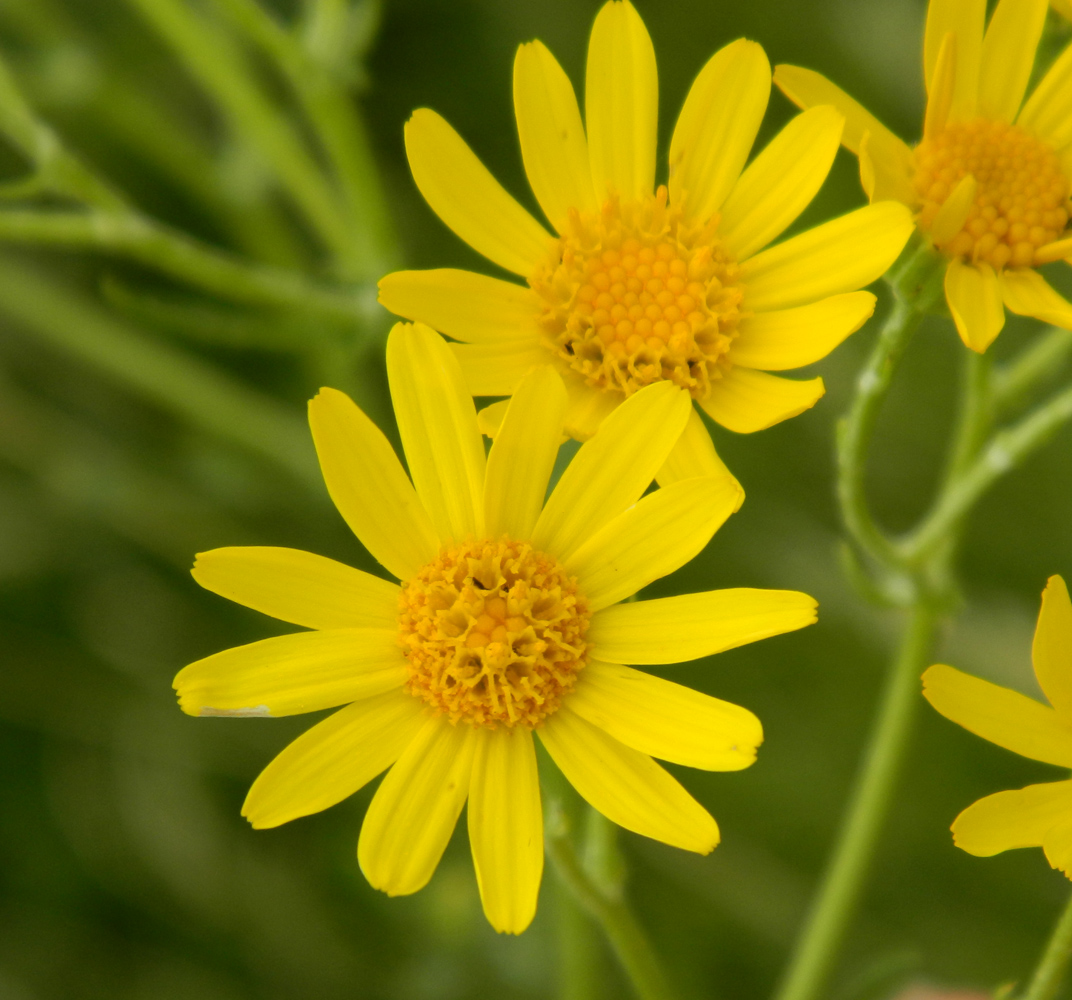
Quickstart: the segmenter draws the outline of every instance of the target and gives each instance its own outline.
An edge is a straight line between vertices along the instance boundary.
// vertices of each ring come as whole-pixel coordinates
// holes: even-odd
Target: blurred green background
[[[270,6],[283,24],[327,16],[326,76],[355,95],[381,177],[385,224],[362,268],[333,267],[272,164],[144,14],[157,0],[0,0],[0,54],[40,119],[143,214],[232,253],[327,282],[357,278],[353,322],[338,311],[240,305],[116,256],[22,241],[0,241],[0,990],[2,1000],[129,1000],[569,998],[560,954],[580,934],[547,877],[534,926],[520,938],[496,937],[482,918],[462,823],[431,886],[412,898],[390,900],[364,883],[353,850],[370,789],[322,814],[256,833],[238,816],[242,797],[260,768],[311,720],[194,720],[179,713],[169,683],[182,664],[220,649],[289,629],[199,590],[187,574],[194,552],[226,544],[294,545],[375,569],[326,499],[304,424],[304,402],[325,382],[351,391],[385,428],[390,421],[380,354],[389,318],[370,303],[367,280],[396,265],[490,268],[435,219],[414,189],[404,158],[401,127],[412,108],[429,105],[450,120],[512,193],[536,211],[522,174],[510,100],[512,55],[520,41],[541,37],[579,85],[595,0],[385,0],[381,9],[328,0]],[[748,501],[693,564],[649,589],[657,595],[734,585],[805,589],[821,601],[819,625],[665,673],[756,711],[768,735],[755,768],[736,774],[678,773],[721,823],[724,844],[705,859],[624,834],[630,893],[683,998],[763,998],[775,984],[836,829],[897,627],[897,615],[869,608],[840,577],[832,483],[833,426],[875,331],[870,325],[819,366],[829,393],[812,412],[754,437],[717,434],[718,447],[747,490]],[[831,1000],[885,997],[911,981],[987,988],[1027,974],[1069,885],[1035,849],[981,861],[954,850],[947,828],[958,810],[987,792],[1060,776],[970,736],[923,706],[917,738],[860,918],[855,923]],[[636,0],[660,59],[660,158],[689,83],[713,50],[742,35],[761,41],[773,62],[808,64],[839,81],[909,140],[917,138],[922,106],[919,55],[924,9],[921,0],[756,0],[746,3]],[[970,521],[961,567],[965,601],[943,638],[942,660],[1032,693],[1029,648],[1040,593],[1049,573],[1072,574],[1072,433],[1067,430],[985,500]],[[870,477],[876,509],[890,527],[906,527],[923,509],[942,463],[963,350],[948,321],[930,320],[912,347],[882,420]],[[180,2],[240,57],[279,122],[300,121],[294,93],[219,0]],[[841,153],[828,183],[799,225],[811,224],[862,203],[853,157]],[[5,187],[1,210],[70,208],[62,197]],[[1012,320],[995,348],[1000,359],[1020,350],[1039,332],[1031,321]],[[606,999],[629,995],[610,955],[602,954],[597,986]],[[0,143],[0,183],[27,177],[25,152]],[[776,91],[759,141],[766,141],[793,111]],[[345,39],[330,24],[332,10],[351,16]]]

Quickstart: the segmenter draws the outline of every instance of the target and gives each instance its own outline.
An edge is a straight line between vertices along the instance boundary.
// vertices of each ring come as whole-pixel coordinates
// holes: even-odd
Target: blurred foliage
[[[275,831],[252,832],[238,814],[250,780],[309,720],[190,720],[175,707],[169,680],[186,661],[286,628],[198,590],[187,573],[194,552],[229,543],[300,546],[374,570],[327,501],[303,421],[302,404],[325,382],[350,391],[384,428],[391,427],[380,354],[389,318],[374,306],[371,281],[403,259],[414,266],[485,266],[438,222],[416,194],[405,163],[400,130],[411,109],[427,104],[447,116],[515,195],[536,210],[522,176],[510,103],[510,66],[517,43],[540,36],[578,82],[596,0],[314,0],[266,5],[274,20],[257,19],[246,0],[1,0],[0,55],[37,118],[69,153],[61,183],[34,187],[33,160],[17,142],[0,143],[0,215],[31,203],[51,224],[85,206],[125,223],[114,254],[0,230],[0,414],[0,996],[8,1000],[326,998],[570,997],[569,951],[589,931],[546,879],[536,923],[520,939],[497,937],[482,920],[462,826],[431,886],[412,898],[390,900],[366,886],[353,854],[369,792]],[[720,820],[724,845],[704,859],[626,835],[630,893],[684,997],[763,997],[773,986],[828,850],[874,704],[896,619],[865,606],[840,577],[832,483],[832,426],[873,335],[869,327],[820,365],[829,394],[811,413],[755,437],[719,436],[719,448],[748,491],[747,503],[691,566],[650,588],[654,595],[733,585],[807,589],[821,601],[820,625],[666,673],[757,711],[768,735],[756,767],[740,774],[685,773],[683,779]],[[912,980],[987,988],[1027,973],[1068,884],[1035,850],[976,860],[953,849],[947,827],[958,810],[987,792],[1053,777],[1052,769],[1013,757],[926,711],[879,863],[830,1000],[869,1000]],[[920,122],[922,0],[763,0],[748,4],[639,1],[660,59],[662,149],[690,81],[713,50],[742,34],[762,41],[771,58],[825,71],[912,140]],[[987,498],[971,519],[961,571],[966,599],[941,653],[960,668],[1033,692],[1028,651],[1039,594],[1049,573],[1072,574],[1072,434],[1068,430]],[[931,319],[911,350],[882,420],[870,485],[878,513],[895,528],[922,510],[941,465],[962,348],[948,323]],[[863,202],[851,158],[843,155],[802,227]],[[351,153],[368,138],[383,186],[346,148],[314,141],[316,115],[350,122]],[[1036,323],[1015,319],[997,345],[1000,360],[1039,336]],[[137,249],[147,233],[188,255],[168,270]],[[628,990],[605,954],[596,983],[608,999]],[[774,93],[761,141],[792,114]]]

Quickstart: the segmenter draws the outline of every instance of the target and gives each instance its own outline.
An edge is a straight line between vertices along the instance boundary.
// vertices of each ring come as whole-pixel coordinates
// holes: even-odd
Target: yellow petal
[[[1072,46],[1068,46],[1055,61],[1024,105],[1016,121],[1060,151],[1072,141]]]
[[[590,610],[595,612],[634,594],[653,581],[676,570],[698,554],[728,517],[740,507],[742,492],[735,482],[724,477],[714,478],[699,477],[680,481],[659,489],[643,498],[605,525],[565,559],[565,566],[577,577],[579,589],[587,599]]]
[[[1072,878],[1072,816],[1066,814],[1061,821],[1057,822],[1046,832],[1042,845],[1047,859],[1052,867],[1062,871],[1067,877]]]
[[[1048,243],[1036,249],[1035,254],[1035,260],[1036,266],[1060,260],[1068,260],[1072,255],[1072,238],[1066,238]]]
[[[390,444],[382,432],[344,393],[324,387],[309,404],[309,421],[321,468],[331,499],[351,529],[377,561],[398,579],[407,579],[437,555],[440,545],[435,529]]]
[[[1002,299],[1006,307],[1013,313],[1030,316],[1066,329],[1072,329],[1072,304],[1054,290],[1044,278],[1034,268],[1006,269],[1000,277]]]
[[[594,660],[586,665],[568,699],[569,709],[632,749],[672,763],[714,771],[733,771],[747,768],[755,761],[756,751],[763,739],[762,724],[753,713],[744,708],[628,667]]]
[[[279,636],[226,650],[189,664],[176,675],[174,683],[182,710],[194,716],[276,717],[330,708],[402,687],[408,674],[395,629],[354,628],[308,632]]]
[[[321,811],[348,797],[394,763],[419,730],[423,718],[422,703],[399,689],[359,701],[334,713],[291,742],[260,774],[250,789],[242,808],[242,814],[257,829],[276,827],[295,818]]]
[[[1050,578],[1042,596],[1042,605],[1033,641],[1032,654],[1035,673],[1041,688],[1059,715],[1067,724],[1072,725],[1072,607],[1066,585],[1060,576],[1055,575]]]
[[[468,804],[468,827],[475,872],[485,915],[497,932],[519,934],[529,926],[535,914],[543,866],[543,821],[535,750],[531,733],[523,727],[473,730],[475,748]]]
[[[930,0],[926,25],[924,48],[925,75],[928,93],[934,90],[941,45],[948,32],[955,36],[956,64],[956,79],[950,117],[955,121],[964,121],[974,116],[976,112],[986,7],[986,0]]]
[[[861,288],[881,276],[897,258],[915,227],[907,207],[899,203],[887,201],[867,206],[808,230],[760,253],[741,264],[741,279],[745,287],[744,307],[753,312],[768,311],[806,304],[836,294]]]
[[[833,296],[804,306],[750,315],[742,320],[737,336],[732,343],[728,357],[733,364],[755,369],[777,371],[798,368],[821,360],[869,319],[875,309],[876,297],[868,291],[856,291]]]
[[[669,156],[670,170],[669,192],[672,204],[683,209],[687,217],[704,221],[720,208],[738,180],[758,131],[768,102],[771,83],[770,65],[761,46],[745,39],[737,39],[714,54],[692,84],[674,130]],[[737,217],[743,213],[738,206]]]
[[[737,260],[746,259],[775,239],[795,220],[817,194],[828,174],[839,146],[845,119],[842,114],[828,104],[807,110],[789,122],[744,171],[722,207],[720,230],[724,244]]]
[[[535,367],[547,364],[550,358],[547,348],[533,337],[529,339],[475,344],[451,344],[450,347],[459,363],[467,391],[473,396],[494,396],[510,394],[525,375]]]
[[[846,119],[841,141],[851,152],[858,153],[864,133],[870,133],[876,159],[888,157],[897,164],[906,177],[910,177],[912,152],[907,145],[861,105],[836,85],[815,71],[801,67],[784,64],[775,67],[773,81],[788,98],[800,107],[805,109],[821,105],[833,105]]]
[[[733,366],[713,385],[707,396],[699,402],[711,418],[723,426],[738,433],[750,433],[764,429],[797,415],[812,407],[826,391],[821,377],[804,381],[790,380],[751,369]]]
[[[689,395],[671,382],[661,381],[648,386],[631,396],[606,417],[593,437],[581,447],[566,469],[540,516],[532,535],[533,544],[538,549],[565,560],[594,533],[635,502],[651,483],[687,423],[691,403]]]
[[[655,477],[662,487],[678,481],[699,476],[723,479],[740,491],[740,503],[744,501],[744,492],[739,483],[717,454],[712,439],[698,411],[692,406],[685,429]]]
[[[574,90],[567,76],[546,46],[538,40],[520,46],[515,57],[513,79],[513,98],[523,160],[530,185],[547,218],[559,232],[564,232],[570,209],[590,211],[599,209],[593,187],[587,143]]]
[[[979,113],[984,117],[1010,122],[1014,120],[1019,109],[1032,71],[1048,8],[1048,0],[999,0],[986,31],[982,49],[979,85]]]
[[[499,431],[509,405],[510,400],[506,399],[495,402],[484,408],[477,413],[477,423],[482,434],[490,438],[496,437]]]
[[[815,600],[802,592],[737,588],[620,604],[606,608],[594,616],[587,636],[596,656],[603,660],[634,664],[668,664],[693,660],[813,624],[817,620]]]
[[[405,126],[405,146],[415,183],[428,204],[444,223],[474,249],[505,269],[524,276],[530,275],[546,258],[553,244],[553,238],[492,176],[453,128],[438,114],[428,109],[417,109]]]
[[[1066,767],[1072,767],[1072,728],[1063,725],[1054,709],[1019,693],[964,673],[946,665],[934,665],[923,674],[924,695],[937,711],[972,732],[1004,748],[1033,759]]]
[[[972,350],[983,354],[1000,332],[1006,320],[1002,300],[1002,284],[991,266],[985,263],[968,264],[954,258],[948,264],[944,281],[946,300],[962,341]]]
[[[379,282],[379,301],[388,310],[407,319],[421,322],[457,340],[469,343],[491,344],[540,337],[536,322],[543,306],[539,297],[527,287],[468,271],[452,269],[438,269],[422,271],[402,271],[387,275]]]
[[[192,572],[194,579],[204,588],[238,603],[287,622],[315,629],[355,628],[394,628],[397,621],[399,589],[397,585],[328,558],[289,548],[250,546],[221,548],[198,554]]]
[[[924,122],[924,136],[931,139],[946,128],[953,102],[956,83],[957,60],[956,35],[951,31],[946,33],[940,44],[935,70],[930,84]]]
[[[978,800],[958,815],[952,826],[954,844],[974,856],[989,857],[1010,849],[1042,846],[1047,832],[1057,824],[1072,816],[1072,780],[1027,786],[1021,789],[998,792]]]
[[[562,429],[566,403],[566,394],[560,378],[550,365],[535,370],[519,385],[508,406],[505,417],[489,453],[484,496],[486,532],[491,539],[507,534],[516,539],[526,539],[531,535],[542,508],[548,484],[562,438]]]
[[[565,433],[577,441],[586,441],[593,436],[607,416],[621,404],[622,398],[619,394],[592,388],[572,372],[566,371],[564,377],[568,400],[565,422]]]
[[[865,131],[859,141],[858,153],[860,181],[869,201],[897,200],[908,206],[915,206],[919,198],[914,187],[910,161],[905,161],[901,156],[902,151],[899,147],[883,146],[881,138],[873,140],[870,131]]]
[[[557,766],[582,797],[611,821],[631,831],[680,848],[702,854],[708,854],[719,842],[718,828],[713,818],[676,780],[648,756],[626,746],[563,706],[536,731]]]
[[[426,885],[434,872],[450,838],[469,791],[474,747],[473,730],[466,725],[452,726],[444,718],[434,717],[427,720],[387,774],[372,799],[362,826],[358,844],[358,862],[370,884],[391,896],[411,894]]]
[[[627,200],[652,194],[654,183],[658,98],[658,81],[654,50],[648,33],[638,13],[628,0],[605,3],[597,15],[590,38],[586,72],[586,119],[592,179],[596,198],[601,202],[611,190]]]
[[[485,452],[472,401],[455,355],[439,335],[423,324],[396,324],[388,339],[386,357],[391,394],[401,439],[415,488],[442,541],[483,537],[483,499]]]
[[[930,234],[934,243],[940,246],[950,241],[963,229],[975,201],[977,186],[976,180],[971,174],[967,174],[958,183],[937,212],[930,228]]]

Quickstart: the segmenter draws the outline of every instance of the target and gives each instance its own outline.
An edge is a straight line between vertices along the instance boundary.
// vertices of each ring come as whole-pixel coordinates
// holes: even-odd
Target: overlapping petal
[[[1055,575],[1050,578],[1042,596],[1042,604],[1033,641],[1032,656],[1035,673],[1041,688],[1065,724],[1072,727],[1072,604],[1063,578]]]
[[[701,402],[703,408],[713,420],[730,430],[740,433],[750,433],[765,429],[801,413],[813,406],[826,392],[822,378],[800,381],[783,378],[737,365],[725,372]]]
[[[985,34],[981,56],[978,111],[986,117],[1011,123],[1016,117],[1030,78],[1049,5],[1048,0],[999,0]]]
[[[754,714],[744,708],[625,666],[593,660],[586,665],[568,702],[570,710],[632,749],[674,763],[713,771],[735,771],[751,766],[763,737],[762,726]]]
[[[198,554],[192,573],[195,580],[206,589],[235,602],[284,621],[314,629],[359,628],[394,628],[397,620],[398,586],[382,579],[330,559],[295,549],[259,546],[221,548]]]
[[[293,819],[323,810],[350,796],[395,762],[420,729],[424,716],[421,703],[400,689],[358,701],[334,713],[295,739],[262,771],[250,789],[241,811],[254,827],[260,829],[278,826]]]
[[[979,353],[985,352],[1004,326],[1005,318],[1002,295],[1002,283],[991,266],[985,263],[971,264],[953,258],[947,266],[944,283],[946,298],[959,335],[966,346]]]
[[[1004,270],[1000,277],[1001,295],[1005,306],[1013,313],[1030,316],[1066,329],[1072,329],[1072,304],[1052,288],[1042,275],[1033,269],[1018,268]]]
[[[1009,750],[1033,759],[1065,767],[1072,767],[1072,727],[1063,723],[1055,710],[1019,693],[967,674],[946,665],[934,665],[923,674],[925,698],[943,715],[977,735]]]
[[[680,848],[703,854],[709,853],[719,843],[719,831],[714,819],[675,779],[647,755],[630,748],[564,706],[536,731],[556,764],[582,797],[607,818],[626,829]]]
[[[275,637],[235,647],[191,663],[178,673],[174,681],[183,712],[203,716],[283,716],[333,707],[401,687],[408,675],[394,629],[355,628],[326,630]]]
[[[493,344],[455,344],[449,345],[458,360],[467,393],[473,396],[494,396],[511,394],[522,379],[535,367],[546,364],[549,359],[548,351],[537,339],[531,338],[508,341],[504,340]]]
[[[977,109],[986,7],[986,0],[929,0],[924,43],[924,68],[928,92],[932,92],[941,46],[948,33],[954,35],[956,58],[956,77],[951,110],[951,120],[964,121],[974,116]]]
[[[816,621],[816,601],[807,594],[791,591],[738,588],[697,593],[615,605],[594,614],[587,638],[599,659],[632,664],[668,664],[693,660],[765,638],[806,627]]]
[[[954,844],[974,856],[989,857],[1010,849],[1042,846],[1047,833],[1058,823],[1072,816],[1072,780],[1027,786],[1021,789],[998,792],[978,800],[958,815],[952,826]]]

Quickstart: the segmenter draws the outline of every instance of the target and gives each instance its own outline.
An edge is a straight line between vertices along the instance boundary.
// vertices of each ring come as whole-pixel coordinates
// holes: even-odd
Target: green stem
[[[169,43],[195,78],[225,111],[234,129],[263,154],[295,201],[326,244],[342,261],[348,260],[351,242],[346,221],[340,213],[336,194],[288,121],[264,96],[254,82],[239,52],[225,34],[212,28],[180,0],[130,0]]]
[[[1059,372],[1072,353],[1072,331],[1056,328],[1052,328],[1042,334],[1011,364],[995,373],[994,383],[995,409],[1000,412],[1010,409],[1020,404],[1039,383]]]
[[[924,316],[901,298],[895,298],[891,312],[857,381],[855,397],[849,411],[838,425],[838,493],[844,521],[849,534],[861,549],[880,562],[895,561],[896,555],[893,546],[877,526],[870,513],[865,491],[866,459],[878,414],[890,384],[895,367]]]
[[[557,1000],[595,1000],[599,995],[599,942],[596,929],[587,911],[581,907],[571,890],[561,880],[556,885],[554,904],[557,928],[559,962]]]
[[[328,73],[309,56],[298,40],[255,0],[216,0],[232,19],[282,70],[300,101],[306,116],[314,128],[345,196],[350,216],[350,263],[355,269],[354,277],[373,281],[397,264],[398,251],[386,207],[386,202],[363,123],[351,98]]]
[[[251,263],[199,242],[193,238],[134,213],[115,213],[99,211],[51,212],[32,210],[0,210],[0,241],[58,245],[117,253],[152,267],[230,301],[303,309],[357,324],[368,317],[374,307],[374,290],[369,288],[335,289],[314,283],[296,271]]]
[[[189,424],[281,466],[297,480],[319,493],[323,488],[309,435],[298,413],[219,373],[216,369],[165,344],[143,336],[100,310],[94,303],[9,258],[0,258],[0,310],[18,322],[18,328],[32,333],[130,389]]]
[[[581,861],[567,832],[563,830],[547,837],[546,848],[556,873],[580,904],[601,926],[641,1000],[672,1000],[673,995],[653,949],[625,899],[621,883],[621,872],[615,877],[605,879],[600,877]],[[589,823],[608,823],[601,816]],[[603,840],[605,832],[599,831],[598,837]],[[605,843],[598,849],[606,851]]]
[[[1027,990],[1023,995],[1022,1000],[1052,1000],[1056,995],[1072,955],[1072,898],[1070,898],[1056,924]]]
[[[915,562],[922,562],[935,550],[981,497],[995,482],[1022,462],[1043,444],[1063,425],[1072,419],[1072,387],[1064,390],[1016,424],[996,434],[989,443],[943,495],[920,527],[903,545],[904,557]]]
[[[939,616],[922,601],[911,609],[909,621],[897,656],[891,666],[869,745],[863,759],[856,787],[829,865],[786,974],[776,996],[778,1000],[809,1000],[822,994],[863,887],[897,783],[919,699],[919,676],[929,663]]]

